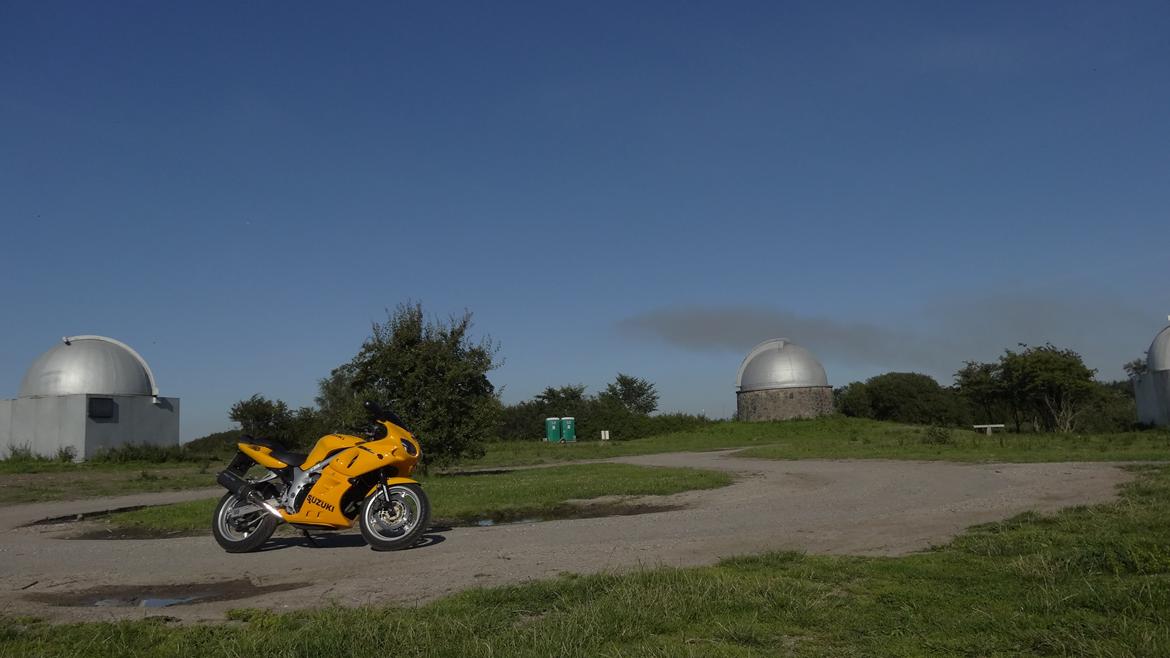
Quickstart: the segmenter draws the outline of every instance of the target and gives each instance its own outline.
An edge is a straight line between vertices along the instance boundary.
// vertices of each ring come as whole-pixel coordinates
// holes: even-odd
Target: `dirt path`
[[[433,529],[426,543],[408,552],[372,553],[355,533],[333,536],[314,549],[298,538],[273,540],[271,550],[245,555],[226,555],[209,536],[159,540],[85,541],[57,539],[43,528],[14,528],[18,523],[80,511],[78,502],[11,507],[0,512],[0,613],[31,614],[62,620],[132,618],[159,613],[186,619],[221,619],[225,610],[238,607],[299,608],[325,604],[409,603],[425,601],[468,588],[552,577],[563,572],[617,571],[662,565],[706,565],[728,556],[781,549],[840,554],[899,555],[944,542],[970,525],[1005,518],[1027,510],[1053,511],[1064,506],[1108,501],[1131,475],[1114,465],[1101,463],[987,464],[883,461],[780,461],[739,459],[724,453],[675,453],[622,458],[612,461],[653,466],[690,466],[735,472],[740,480],[726,488],[638,500],[685,505],[686,509],[654,514],[469,528]],[[30,599],[102,586],[142,585],[160,587],[237,580],[244,576],[268,590],[263,596],[155,609],[116,607],[54,607]],[[86,502],[86,510],[206,496],[206,492],[176,492]],[[302,583],[309,585],[281,592],[279,586]]]

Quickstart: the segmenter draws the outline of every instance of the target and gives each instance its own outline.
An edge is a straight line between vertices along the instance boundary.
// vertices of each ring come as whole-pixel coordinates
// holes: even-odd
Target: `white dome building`
[[[79,459],[90,457],[103,450],[126,444],[178,445],[179,439],[179,399],[160,397],[153,373],[145,360],[132,348],[116,340],[100,336],[78,336],[68,338],[36,359],[23,377],[18,399],[0,401],[0,448],[27,448],[40,455],[53,456],[69,450]]]
[[[1146,371],[1136,376],[1133,380],[1139,422],[1150,425],[1170,426],[1170,326],[1166,326],[1156,335],[1147,352]]]
[[[766,421],[816,417],[833,413],[833,395],[824,368],[809,351],[782,338],[765,341],[756,346],[744,359],[737,374],[737,419],[749,421]]]

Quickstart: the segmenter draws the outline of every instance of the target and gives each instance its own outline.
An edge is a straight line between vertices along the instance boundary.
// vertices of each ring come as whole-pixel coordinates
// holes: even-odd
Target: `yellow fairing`
[[[341,498],[351,487],[348,479],[327,467],[312,488],[296,514],[281,513],[285,520],[290,523],[331,526],[338,528],[346,528],[352,526],[352,519],[345,517],[341,510]]]
[[[349,527],[354,522],[342,513],[342,499],[356,482],[369,482],[361,476],[384,470],[395,475],[382,480],[388,484],[409,484],[417,482],[408,477],[417,463],[421,453],[419,444],[408,432],[390,423],[383,423],[387,429],[387,436],[377,441],[365,441],[348,435],[331,435],[321,438],[306,460],[305,466],[311,467],[339,448],[344,450],[335,455],[312,488],[296,514],[283,514],[285,521],[298,524],[328,526],[339,528]],[[379,485],[375,483],[367,490],[362,492],[363,499]]]
[[[327,455],[339,449],[347,448],[355,446],[363,442],[363,440],[354,436],[336,434],[332,434],[323,437],[317,441],[313,449],[307,456],[301,468],[309,468],[327,457]]]
[[[267,447],[245,443],[237,443],[239,450],[250,457],[263,467],[277,469],[284,468],[289,465],[282,462],[271,455],[271,449]]]

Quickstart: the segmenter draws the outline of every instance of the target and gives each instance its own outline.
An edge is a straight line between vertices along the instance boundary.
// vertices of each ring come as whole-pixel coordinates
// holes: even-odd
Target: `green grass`
[[[981,462],[1114,461],[1170,461],[1170,432],[1163,430],[1091,435],[1031,434],[994,434],[990,436],[965,429],[946,429],[882,424],[876,428],[850,428],[829,436],[811,434],[789,434],[768,445],[754,447],[740,452],[737,456],[749,458],[790,459],[826,458],[935,460]]]
[[[899,558],[828,557],[785,553],[730,559],[709,568],[643,570],[629,575],[593,575],[466,592],[420,607],[325,608],[293,613],[241,610],[230,615],[238,624],[181,626],[155,620],[55,626],[29,619],[8,618],[0,622],[0,654],[48,656],[244,656],[248,655],[335,656],[403,655],[408,656],[709,656],[830,655],[834,656],[1033,655],[1170,656],[1170,468],[1146,466],[1115,503],[1069,509],[1052,516],[1026,514],[1008,521],[974,528],[943,548]]]
[[[719,422],[693,430],[628,441],[584,441],[573,444],[549,444],[541,442],[504,442],[487,444],[484,458],[461,465],[465,468],[543,464],[667,452],[751,448],[742,456],[785,459],[816,458],[868,458],[1030,462],[1041,461],[1135,460],[1170,460],[1170,431],[1162,430],[1096,435],[997,434],[991,437],[960,429],[950,430],[948,443],[929,443],[928,428],[844,417],[830,417],[813,420],[766,423]],[[205,456],[198,462],[157,460],[192,459],[193,451],[153,450],[133,447],[107,455],[108,461],[93,461],[77,464],[52,460],[20,459],[0,460],[0,504],[83,498],[214,486],[214,475],[222,463]]]
[[[586,464],[522,470],[493,474],[420,478],[432,504],[432,518],[461,522],[483,519],[547,518],[566,515],[565,501],[575,499],[587,499],[609,496],[665,495],[689,490],[717,488],[731,483],[732,477],[721,472],[685,468],[662,468],[615,464]],[[172,534],[209,534],[210,521],[217,499],[209,499],[146,508],[114,514],[107,518],[112,532]]]
[[[211,463],[205,464],[105,463],[62,464],[51,462],[38,463],[19,468],[0,461],[0,505],[125,495],[139,493],[193,489],[215,486],[215,475],[223,464]]]
[[[793,459],[806,458],[862,458],[1034,462],[1039,461],[1170,460],[1170,431],[1162,430],[1094,435],[997,434],[990,437],[965,429],[949,430],[949,443],[931,443],[927,433],[929,428],[838,416],[819,419],[768,423],[721,422],[693,430],[628,441],[593,441],[570,444],[549,444],[541,442],[506,442],[487,444],[484,458],[466,466],[525,465],[679,451],[706,451],[733,448],[754,448],[744,456]]]

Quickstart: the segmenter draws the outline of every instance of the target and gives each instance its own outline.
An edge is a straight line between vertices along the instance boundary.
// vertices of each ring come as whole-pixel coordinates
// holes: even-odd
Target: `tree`
[[[835,391],[835,400],[838,411],[844,415],[852,417],[873,418],[873,412],[868,391],[865,382],[853,382]]]
[[[581,384],[572,384],[559,387],[548,386],[539,394],[535,396],[535,400],[559,412],[565,412],[569,406],[575,406],[585,400],[586,385]]]
[[[952,390],[943,388],[932,378],[926,374],[892,372],[870,378],[864,385],[868,395],[873,419],[911,423],[949,425],[958,424],[964,421],[964,411]]]
[[[1006,349],[997,365],[997,378],[1001,393],[1001,399],[1008,408],[1016,433],[1021,432],[1023,423],[1029,415],[1034,402],[1026,391],[1028,383],[1027,365],[1021,354]],[[1026,345],[1020,344],[1025,349]]]
[[[259,394],[255,394],[249,398],[236,402],[229,410],[229,419],[239,424],[245,434],[263,437],[282,437],[287,433],[292,416],[286,404],[280,400],[270,400]]]
[[[371,334],[353,360],[333,371],[330,377],[321,382],[318,401],[328,422],[353,429],[365,419],[359,410],[363,400],[371,400],[392,407],[422,442],[424,465],[440,465],[450,463],[462,457],[482,454],[481,442],[494,430],[499,406],[494,388],[486,374],[497,366],[495,359],[498,349],[487,337],[477,342],[471,339],[472,314],[467,312],[444,321],[426,319],[420,302],[398,305],[384,323],[373,323]]]
[[[334,431],[360,431],[368,425],[367,413],[363,407],[363,403],[366,399],[364,393],[358,390],[355,381],[355,369],[352,363],[346,363],[334,369],[329,376],[318,381],[318,394],[315,399],[324,422]]]
[[[966,361],[964,368],[955,373],[955,381],[959,392],[970,401],[975,408],[982,412],[982,418],[983,422],[996,423],[995,410],[1005,396],[1000,379],[999,367],[993,363],[984,363],[973,361]]]
[[[1009,350],[1003,358],[1013,362],[1014,377],[1012,383],[1020,389],[1019,396],[1033,405],[1042,426],[1051,431],[1066,433],[1074,430],[1079,416],[1085,411],[1098,389],[1093,379],[1095,371],[1084,364],[1081,356],[1073,350],[1058,348],[1050,344],[1036,347],[1027,347],[1017,354]]]
[[[632,413],[644,415],[648,415],[657,409],[659,396],[656,390],[655,384],[644,379],[624,374],[619,372],[614,382],[610,383],[605,390],[599,397],[604,400],[608,400],[618,403]]]
[[[1148,364],[1146,360],[1141,358],[1137,358],[1124,364],[1123,367],[1131,379],[1146,374],[1148,371]]]

